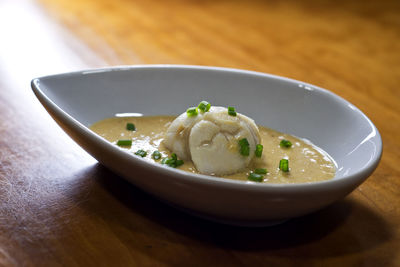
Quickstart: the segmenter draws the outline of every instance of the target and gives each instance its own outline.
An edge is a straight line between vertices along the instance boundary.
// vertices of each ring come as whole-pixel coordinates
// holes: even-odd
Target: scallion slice
[[[259,174],[267,174],[267,172],[268,172],[266,168],[256,168],[254,171],[254,173]]]
[[[196,107],[191,107],[187,109],[187,116],[190,117],[197,116],[198,114],[198,108]]]
[[[202,112],[204,113],[205,112],[209,111],[211,106],[211,104],[209,102],[205,101],[201,101],[198,106],[198,109]]]
[[[157,160],[161,159],[162,156],[160,152],[158,151],[154,151],[152,154],[152,158],[155,160]]]
[[[116,144],[119,146],[131,146],[132,144],[132,140],[118,140]]]
[[[171,159],[170,160],[167,156],[166,158],[163,158],[161,162],[163,164],[168,164]]]
[[[281,139],[280,146],[283,148],[289,148],[293,145],[292,144],[289,140],[283,139],[282,141]]]
[[[289,163],[288,159],[281,159],[279,165],[279,169],[284,172],[289,172]]]
[[[170,167],[176,168],[184,164],[184,161],[179,159],[175,153],[172,153],[170,158],[164,158],[161,162],[161,163],[169,166]]]
[[[240,139],[238,143],[239,143],[240,149],[240,154],[244,156],[249,156],[250,152],[250,146],[248,140],[245,138],[241,139]]]
[[[262,182],[264,177],[263,175],[255,173],[250,173],[248,177],[249,180],[256,182]]]
[[[257,157],[261,157],[262,155],[263,149],[263,145],[259,144],[256,145],[255,156]]]
[[[126,129],[130,131],[135,131],[136,129],[135,125],[132,123],[127,123],[126,125]]]
[[[237,114],[234,107],[228,107],[228,114],[231,116],[236,116]]]
[[[184,161],[182,160],[176,160],[175,163],[175,167],[178,167],[184,164]]]
[[[136,152],[134,154],[139,156],[144,157],[147,155],[147,152],[141,149]]]

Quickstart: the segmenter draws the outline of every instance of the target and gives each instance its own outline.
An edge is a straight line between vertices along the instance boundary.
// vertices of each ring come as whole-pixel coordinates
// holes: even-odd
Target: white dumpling
[[[238,172],[248,166],[254,156],[254,152],[257,144],[260,143],[260,137],[258,129],[253,120],[237,112],[237,116],[229,116],[227,108],[221,107],[211,107],[209,111],[204,113],[199,112],[198,116],[189,117],[185,112],[173,121],[167,131],[164,143],[168,149],[175,153],[181,158],[185,160],[192,160],[196,168],[200,173],[218,175],[225,175]],[[248,156],[244,156],[240,154],[239,140],[246,138],[249,144],[250,152]]]

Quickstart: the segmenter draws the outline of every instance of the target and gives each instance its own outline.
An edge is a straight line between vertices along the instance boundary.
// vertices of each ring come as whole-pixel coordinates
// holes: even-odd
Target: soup
[[[334,162],[326,152],[306,140],[270,129],[262,126],[258,126],[263,147],[262,157],[254,157],[249,166],[234,174],[218,176],[225,178],[248,181],[250,174],[257,169],[267,169],[266,173],[262,175],[262,183],[277,183],[281,184],[294,183],[303,183],[320,181],[332,179],[335,175],[336,168]],[[163,143],[165,133],[172,122],[176,118],[173,116],[145,116],[141,117],[117,117],[104,119],[94,124],[89,128],[112,143],[117,144],[118,140],[132,140],[131,145],[126,146],[120,145],[121,148],[143,157],[146,160],[162,164],[162,158],[171,157],[172,152],[167,149]],[[193,173],[199,173],[191,161],[185,160],[183,164],[176,168]],[[280,167],[280,160],[287,159],[290,167],[290,171],[283,171]],[[152,156],[154,151],[160,151],[161,159],[155,160]],[[282,147],[281,140],[287,140],[291,142],[291,147]],[[135,126],[129,130],[126,128],[128,123]],[[136,153],[143,150],[146,153]]]

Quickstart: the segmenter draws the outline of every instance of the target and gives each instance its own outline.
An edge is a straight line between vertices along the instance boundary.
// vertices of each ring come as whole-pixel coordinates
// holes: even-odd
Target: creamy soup
[[[331,179],[334,177],[336,169],[334,161],[329,156],[326,152],[307,141],[261,126],[259,126],[260,135],[262,140],[263,152],[260,158],[254,157],[250,165],[242,171],[231,175],[221,176],[225,178],[248,181],[248,177],[251,172],[257,168],[264,168],[268,171],[263,178],[263,183],[302,183],[319,181]],[[141,149],[148,153],[143,159],[150,161],[155,161],[152,157],[153,151],[159,151],[163,157],[167,157],[171,156],[172,152],[165,148],[163,144],[164,134],[175,117],[171,116],[150,116],[146,117],[118,117],[105,119],[93,124],[90,128],[95,132],[107,140],[115,144],[120,140],[132,140],[132,146],[122,146],[120,147],[134,153]],[[191,161],[184,161],[184,164],[178,167],[179,169],[194,173],[198,173],[196,169]],[[290,170],[286,173],[279,169],[279,163],[281,159],[288,159]],[[288,148],[282,148],[280,145],[281,140],[289,140],[293,145]],[[132,131],[126,129],[127,123],[133,123],[136,129]],[[161,164],[161,159],[156,161]]]

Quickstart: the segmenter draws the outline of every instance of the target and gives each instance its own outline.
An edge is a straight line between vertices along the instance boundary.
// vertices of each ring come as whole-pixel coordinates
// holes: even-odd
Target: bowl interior
[[[338,168],[335,180],[358,172],[374,168],[381,154],[381,141],[378,131],[368,118],[360,111],[348,102],[328,91],[305,83],[284,78],[252,72],[218,68],[178,66],[142,66],[136,67],[104,69],[43,77],[35,81],[46,96],[67,113],[86,126],[104,118],[113,116],[118,113],[141,113],[145,115],[177,115],[185,111],[188,107],[196,105],[202,100],[207,100],[214,105],[236,107],[237,111],[254,119],[257,124],[308,139],[329,153],[337,163]]]

